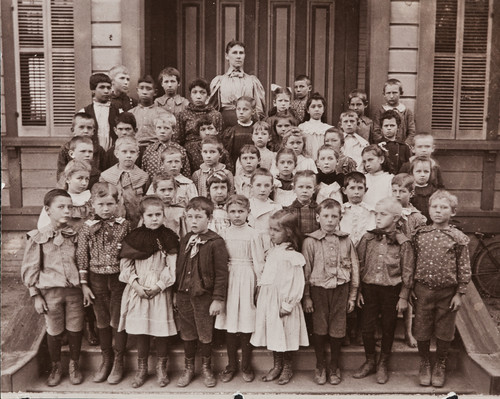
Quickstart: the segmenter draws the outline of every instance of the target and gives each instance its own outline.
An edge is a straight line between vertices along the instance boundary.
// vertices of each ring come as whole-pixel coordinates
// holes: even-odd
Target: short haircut
[[[434,141],[434,136],[429,132],[419,132],[415,134],[414,139],[415,141],[418,138],[432,138]]]
[[[172,129],[174,129],[176,125],[176,120],[175,115],[169,112],[162,112],[158,114],[158,115],[154,120],[154,125],[156,129],[156,125],[159,121],[163,121],[165,123],[169,124]]]
[[[307,169],[305,170],[297,171],[293,177],[293,180],[294,186],[298,180],[298,179],[303,178],[311,178],[315,181],[314,182],[315,187],[317,182],[316,174],[312,171]]]
[[[94,125],[94,130],[95,128],[95,121],[93,117],[89,114],[85,112],[78,112],[76,113],[75,113],[72,119],[71,130],[72,131],[73,131],[76,123],[76,119],[79,118],[87,120],[92,120],[92,121]]]
[[[117,125],[120,123],[128,124],[132,126],[133,130],[136,131],[137,129],[137,124],[135,116],[132,113],[128,112],[122,112],[117,116],[115,120],[115,124]]]
[[[404,94],[402,84],[400,80],[393,78],[389,79],[384,83],[383,90],[384,95],[385,93],[386,87],[389,85],[396,85],[398,86],[400,95],[402,95]]]
[[[237,194],[232,194],[228,199],[226,203],[226,209],[227,209],[232,205],[237,205],[247,210],[250,210],[250,204],[249,200],[246,196]]]
[[[156,195],[147,195],[141,199],[139,206],[140,212],[142,216],[145,213],[148,206],[157,206],[163,209],[164,205],[162,200]]]
[[[305,121],[310,120],[310,115],[308,110],[313,100],[314,101],[321,101],[323,105],[324,109],[323,115],[321,116],[321,120],[322,122],[326,122],[327,109],[327,104],[326,100],[320,93],[316,92],[309,96],[309,97],[306,103],[305,110],[305,115],[304,119]]]
[[[253,173],[251,177],[251,183],[252,185],[254,181],[257,176],[265,176],[270,178],[271,179],[271,183],[273,182],[274,178],[272,174],[268,169],[259,167]]]
[[[214,136],[206,136],[201,142],[201,146],[202,148],[204,144],[210,145],[214,145],[217,149],[220,155],[222,155],[223,149],[224,148],[222,143]]]
[[[392,212],[397,215],[401,215],[402,211],[402,206],[400,202],[394,197],[389,196],[391,197],[386,197],[379,200],[376,204],[377,205],[385,206],[388,209]]]
[[[364,185],[366,189],[366,178],[364,174],[360,172],[356,171],[353,171],[349,173],[344,177],[344,183],[343,185],[345,189],[349,184],[351,182],[359,183]]]
[[[231,189],[231,183],[228,176],[222,170],[218,170],[218,171],[213,172],[208,178],[206,182],[206,187],[208,191],[208,195],[210,198],[210,188],[212,184],[218,183],[222,183],[226,184],[228,191],[228,193]]]
[[[235,46],[237,45],[243,47],[241,48],[245,49],[245,45],[243,42],[236,40],[231,40],[231,41],[227,43],[225,50],[226,55],[228,52],[229,54],[230,49]]]
[[[118,150],[120,146],[125,145],[133,145],[138,151],[139,149],[138,141],[133,137],[129,136],[125,136],[117,139],[115,143],[115,150]]]
[[[254,111],[256,107],[256,101],[253,97],[247,96],[242,96],[237,99],[236,104],[237,104],[240,102],[247,102]]]
[[[360,98],[364,105],[366,106],[368,105],[368,101],[367,94],[364,90],[360,89],[356,89],[352,91],[351,91],[348,96],[348,102],[350,103],[353,98]]]
[[[69,142],[69,150],[70,150],[74,151],[77,147],[79,144],[83,143],[88,144],[93,146],[93,142],[91,138],[87,136],[75,136],[71,138]]]
[[[89,162],[79,161],[75,160],[71,160],[66,166],[64,170],[64,178],[66,179],[73,175],[73,174],[77,172],[84,171],[90,174],[91,170],[91,166]]]
[[[93,185],[93,186],[91,190],[91,197],[93,200],[99,198],[105,197],[109,195],[113,197],[117,203],[118,201],[119,194],[117,189],[116,186],[106,182],[98,182]]]
[[[381,126],[383,125],[383,121],[386,120],[395,119],[396,123],[398,127],[401,126],[401,118],[398,112],[394,110],[387,110],[381,114],[379,121]]]
[[[346,117],[355,117],[357,119],[359,118],[358,114],[355,111],[351,110],[347,110],[349,111],[342,112],[339,119],[341,123],[342,121],[342,119]]]
[[[318,150],[317,154],[317,158],[319,158],[320,153],[323,151],[333,151],[334,154],[337,161],[338,161],[340,155],[338,151],[330,145],[323,144]]]
[[[302,74],[296,76],[294,82],[301,81],[306,81],[308,85],[311,85],[311,80],[308,75]]]
[[[180,149],[176,147],[170,146],[169,145],[161,154],[161,159],[164,163],[166,156],[171,155],[176,155],[178,154],[181,158],[182,160],[182,153]]]
[[[216,128],[214,120],[210,115],[204,114],[200,117],[200,118],[196,120],[196,131],[199,133],[201,126],[205,126],[212,125]]]
[[[177,190],[178,186],[178,184],[174,176],[170,173],[164,170],[162,170],[158,173],[154,175],[152,183],[153,185],[153,190],[156,192],[159,182],[164,181],[168,181],[172,182],[175,190]]]
[[[435,192],[430,196],[429,201],[429,207],[435,199],[444,199],[448,201],[453,212],[456,212],[458,205],[458,199],[457,197],[446,190],[440,189]]]
[[[204,79],[199,77],[191,81],[188,86],[188,91],[191,92],[193,88],[198,87],[202,88],[203,89],[207,92],[208,95],[210,95],[210,86],[207,80]]]
[[[432,163],[431,159],[426,157],[421,156],[413,159],[410,163],[410,172],[412,175],[415,168],[418,163],[428,163],[430,167],[431,173],[432,171]]]
[[[297,165],[297,157],[295,153],[292,149],[288,148],[283,148],[279,149],[276,155],[276,162],[277,164],[281,156],[286,155],[291,155],[294,162],[295,166]]]
[[[196,211],[201,211],[205,212],[208,218],[211,218],[212,215],[214,210],[214,206],[212,202],[212,201],[205,197],[198,196],[191,199],[188,203],[185,209],[187,211],[186,212],[192,209]]]
[[[270,131],[271,127],[270,127],[269,123],[268,123],[264,121],[258,121],[254,123],[252,127],[254,133],[260,130],[264,130],[270,133]]]
[[[107,83],[111,85],[111,81],[110,77],[106,74],[102,73],[96,73],[92,75],[91,74],[89,81],[90,90],[96,90],[97,86],[101,83]]]
[[[275,118],[273,122],[273,127],[275,131],[276,129],[276,127],[279,121],[282,120],[287,120],[290,124],[292,126],[296,126],[297,124],[297,122],[295,118],[291,116],[275,116]]]
[[[122,73],[123,74],[129,75],[128,69],[123,65],[116,65],[111,68],[108,73],[112,81],[118,74]]]
[[[393,178],[391,182],[392,185],[397,185],[403,188],[405,188],[410,192],[414,191],[415,187],[415,180],[413,176],[409,174],[405,173],[400,173],[393,177]]]
[[[327,135],[328,134],[335,134],[337,135],[342,146],[344,145],[345,141],[344,133],[338,128],[336,127],[331,127],[325,131],[325,140]]]
[[[57,188],[49,191],[45,194],[43,202],[44,206],[49,207],[51,206],[56,197],[62,196],[63,197],[70,198],[71,200],[71,195],[66,191],[62,189]]]
[[[156,89],[156,84],[154,80],[151,75],[142,75],[138,80],[138,85],[142,83],[148,83],[152,85],[154,89],[155,87]]]
[[[179,70],[173,67],[166,67],[159,73],[158,78],[158,83],[160,87],[163,82],[163,77],[168,76],[174,76],[179,84],[181,80],[181,76]]]
[[[337,201],[331,198],[326,198],[320,203],[318,205],[315,210],[315,212],[319,215],[323,209],[338,209],[339,213],[340,214],[341,214],[342,208],[341,204]]]
[[[251,144],[246,144],[241,147],[240,152],[239,158],[244,154],[248,153],[251,154],[255,154],[260,162],[261,158],[261,155],[259,150],[255,145]]]

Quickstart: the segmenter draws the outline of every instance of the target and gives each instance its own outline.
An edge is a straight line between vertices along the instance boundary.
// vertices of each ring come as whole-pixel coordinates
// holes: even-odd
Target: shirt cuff
[[[134,273],[134,274],[131,275],[128,282],[131,286],[135,280],[138,279],[138,275]]]
[[[80,282],[80,284],[88,284],[88,271],[86,270],[79,270]]]
[[[465,294],[467,290],[468,283],[459,283],[458,287],[457,288],[456,293],[461,294]]]
[[[33,297],[37,295],[41,295],[41,293],[39,289],[37,287],[33,286],[31,287],[29,287],[29,291],[30,297]]]
[[[168,287],[161,281],[157,281],[156,284],[161,290],[162,291],[163,291]]]
[[[293,308],[295,306],[286,302],[282,302],[281,307],[283,309],[287,312],[291,313],[291,312]]]
[[[410,293],[410,288],[408,287],[403,286],[401,289],[399,296],[399,298],[406,299],[407,301]]]

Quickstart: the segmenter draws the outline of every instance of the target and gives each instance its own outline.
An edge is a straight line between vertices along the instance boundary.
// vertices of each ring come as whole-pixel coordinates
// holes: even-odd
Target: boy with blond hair
[[[129,110],[137,105],[137,100],[133,98],[128,96],[130,80],[130,76],[128,71],[126,67],[122,65],[116,65],[111,68],[108,73],[111,79],[111,83],[112,87],[110,99],[112,105],[121,110],[121,112],[125,112]]]

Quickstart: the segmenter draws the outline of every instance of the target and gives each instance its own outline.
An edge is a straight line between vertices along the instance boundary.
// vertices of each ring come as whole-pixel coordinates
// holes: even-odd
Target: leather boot
[[[94,346],[100,345],[99,344],[99,339],[95,331],[94,324],[94,323],[87,320],[86,320],[84,324],[84,327],[83,334],[89,345]]]
[[[356,370],[354,374],[353,373],[353,378],[358,378],[356,379],[364,378],[369,375],[376,373],[376,369],[375,354],[369,354],[371,355],[366,354],[366,360],[360,368]]]
[[[131,386],[134,388],[137,388],[143,385],[147,379],[148,373],[148,359],[146,358],[138,358],[138,368]]]
[[[97,372],[95,373],[93,378],[93,382],[98,383],[104,382],[108,377],[112,368],[113,364],[113,353],[111,349],[102,351],[102,361]]]
[[[114,385],[119,383],[122,379],[124,374],[124,352],[122,351],[115,351],[114,361],[112,367],[112,368],[107,378],[107,382],[110,384]]]
[[[285,353],[284,355],[283,368],[279,378],[278,383],[280,385],[284,385],[288,383],[292,377],[293,376],[292,365],[292,361],[291,354],[286,352]]]
[[[70,360],[69,363],[69,372],[68,370],[69,375],[70,383],[74,385],[82,384],[83,380],[83,376],[80,370],[80,369],[78,361],[74,360]]]
[[[215,386],[216,384],[216,380],[213,373],[212,368],[211,362],[211,358],[210,356],[208,357],[202,357],[202,370],[203,382],[205,386],[210,388]]]
[[[419,373],[419,384],[422,386],[430,386],[431,384],[431,366],[429,357],[422,357],[420,362]]]
[[[275,380],[275,379],[279,377],[283,369],[283,352],[274,352],[273,350],[273,363],[274,361],[273,367],[266,375],[262,377],[262,380],[266,382]]]
[[[388,354],[381,353],[377,370],[376,377],[377,383],[381,384],[385,384],[388,380],[388,367],[389,359],[390,355]]]
[[[62,362],[58,361],[56,362],[52,362],[52,365],[50,374],[47,380],[47,385],[51,387],[56,386],[59,384],[62,378],[62,370],[61,363]]]
[[[185,358],[185,368],[182,375],[179,378],[177,384],[178,387],[186,387],[193,380],[194,376],[194,365],[195,359],[193,358]]]
[[[167,362],[168,358],[166,357],[158,357],[156,366],[157,380],[160,387],[165,387],[170,381],[167,371]]]
[[[432,386],[435,387],[443,387],[445,383],[446,375],[446,364],[447,356],[438,356],[436,363],[432,372]]]

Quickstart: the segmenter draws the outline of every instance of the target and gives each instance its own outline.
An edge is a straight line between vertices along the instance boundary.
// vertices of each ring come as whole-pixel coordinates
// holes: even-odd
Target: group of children
[[[61,150],[57,165],[60,188],[47,192],[37,230],[30,232],[22,269],[22,278],[34,299],[36,311],[45,315],[52,368],[47,383],[53,387],[62,380],[61,347],[65,331],[70,351],[69,378],[74,385],[83,381],[79,360],[86,307],[93,306],[103,360],[92,381],[118,384],[124,376],[124,359],[128,334],[136,336],[138,367],[131,386],[140,388],[147,379],[151,337],[155,337],[157,383],[163,387],[169,383],[167,367],[169,337],[179,334],[184,344],[185,367],[176,385],[185,387],[193,380],[196,351],[201,353],[203,382],[208,388],[216,385],[211,363],[214,328],[225,331],[228,362],[219,379],[228,383],[240,369],[245,382],[253,381],[252,348],[262,346],[273,351],[273,368],[261,379],[286,384],[292,377],[292,354],[302,346],[313,345],[317,361],[313,379],[316,384],[341,383],[340,353],[353,314],[357,315],[367,361],[352,375],[359,379],[376,372],[377,383],[385,383],[398,312],[406,312],[406,341],[417,346],[422,359],[419,374],[420,385],[444,385],[446,357],[454,334],[455,317],[470,278],[467,237],[449,224],[457,208],[457,198],[444,190],[438,163],[432,157],[434,146],[431,134],[415,132],[412,114],[399,101],[401,82],[390,78],[383,89],[386,102],[373,123],[364,113],[367,95],[358,89],[349,95],[349,110],[341,114],[338,128],[325,123],[326,100],[318,93],[312,93],[308,76],[300,75],[295,83],[295,99],[289,89],[277,87],[274,91],[273,108],[267,121],[256,121],[256,103],[252,97],[240,97],[236,102],[236,124],[222,131],[222,115],[207,103],[211,87],[200,77],[189,84],[190,101],[177,94],[180,76],[175,68],[166,68],[158,77],[166,95],[155,99],[156,83],[149,76],[139,79],[137,105],[122,91],[114,91],[128,74],[122,66],[108,75],[95,73],[90,80],[95,102],[75,115],[72,128],[74,136]],[[375,330],[380,315],[382,330],[381,354],[377,364]],[[429,351],[432,334],[437,338],[437,363],[431,369]],[[412,335],[412,303],[416,308]],[[237,353],[240,347],[242,356],[240,368]],[[327,342],[330,346],[330,360],[326,355]]]

